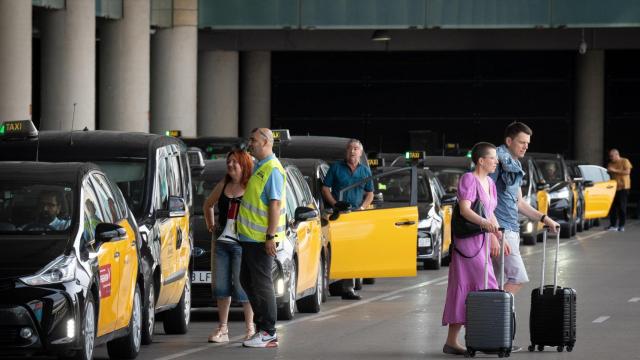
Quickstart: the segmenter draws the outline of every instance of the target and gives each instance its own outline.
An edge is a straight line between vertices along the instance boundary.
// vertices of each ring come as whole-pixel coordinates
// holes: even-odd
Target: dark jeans
[[[242,250],[242,257],[240,277],[240,282],[248,297],[254,313],[254,320],[256,324],[257,331],[265,331],[272,335],[276,332],[275,326],[277,317],[277,311],[275,293],[273,288],[272,273],[272,269],[274,258],[268,255],[265,250],[264,243],[241,242]]]
[[[626,219],[627,203],[629,193],[629,189],[625,189],[616,191],[615,197],[609,214],[610,226],[614,227],[618,226],[622,228],[625,224]]]

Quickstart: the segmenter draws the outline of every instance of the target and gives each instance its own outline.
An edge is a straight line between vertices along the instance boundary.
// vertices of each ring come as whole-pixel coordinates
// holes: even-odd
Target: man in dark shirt
[[[336,162],[332,164],[324,180],[322,191],[323,197],[328,206],[334,207],[339,197],[339,192],[349,186],[371,176],[371,170],[366,166],[359,162],[363,152],[363,148],[361,142],[356,139],[351,139],[348,143],[346,149],[345,160]],[[347,202],[352,210],[362,210],[367,208],[371,203],[373,199],[373,182],[369,181],[344,192],[342,201]],[[345,279],[343,282],[343,291],[342,298],[350,300],[359,300],[360,296],[354,291],[354,279]]]

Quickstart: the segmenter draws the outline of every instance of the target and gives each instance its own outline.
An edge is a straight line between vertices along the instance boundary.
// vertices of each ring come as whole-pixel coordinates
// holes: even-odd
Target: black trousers
[[[622,227],[625,225],[627,208],[627,202],[629,193],[629,189],[625,189],[616,191],[615,197],[609,214],[610,226],[616,227],[617,226]]]
[[[272,273],[272,269],[274,258],[270,256],[266,253],[264,243],[240,242],[243,250],[240,277],[240,282],[248,297],[254,312],[254,319],[257,331],[265,331],[272,335],[276,332],[275,326],[277,317],[277,311],[275,293],[273,288]]]

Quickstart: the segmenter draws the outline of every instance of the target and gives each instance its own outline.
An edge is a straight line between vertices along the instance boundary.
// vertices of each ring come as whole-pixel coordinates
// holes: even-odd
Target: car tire
[[[129,334],[124,337],[112,340],[107,343],[107,349],[109,357],[113,359],[132,359],[136,358],[140,350],[141,342],[142,312],[142,299],[139,286],[136,286],[135,290],[131,315],[129,325]]]
[[[93,358],[94,346],[95,348],[96,328],[97,323],[96,321],[97,315],[96,317],[95,305],[93,295],[89,289],[85,300],[84,315],[82,322],[82,327],[79,335],[83,340],[81,343],[81,349],[75,352],[75,354],[69,359],[78,360],[90,360]]]
[[[186,334],[188,330],[188,326],[190,321],[191,303],[191,284],[189,271],[188,273],[187,271],[185,284],[182,295],[178,304],[175,308],[169,310],[164,314],[163,321],[163,326],[166,334]]]
[[[590,229],[591,227],[591,220],[589,219],[585,219],[584,222],[583,226],[583,230],[586,231]]]
[[[569,234],[573,237],[574,236],[577,234],[577,219],[574,218],[572,222],[571,223],[571,228],[570,226],[571,234]]]
[[[142,311],[142,319],[141,344],[146,345],[151,344],[153,340],[153,336],[155,325],[155,287],[152,278],[147,287],[147,295],[145,298],[145,304]]]
[[[290,274],[289,284],[287,292],[288,300],[283,302],[282,306],[278,307],[277,314],[277,320],[290,320],[294,318],[296,309],[296,293],[297,269],[297,265],[294,260],[292,263],[292,268]]]
[[[330,292],[329,287],[329,269],[328,264],[324,259],[321,259],[322,263],[323,275],[323,282],[322,301],[323,303],[327,301],[328,300],[329,292]]]
[[[367,285],[371,285],[375,284],[375,278],[365,278],[362,280],[363,284]]]
[[[317,313],[320,311],[322,300],[323,294],[323,270],[322,259],[320,259],[314,293],[303,298],[297,301],[297,308],[299,312],[304,313]]]

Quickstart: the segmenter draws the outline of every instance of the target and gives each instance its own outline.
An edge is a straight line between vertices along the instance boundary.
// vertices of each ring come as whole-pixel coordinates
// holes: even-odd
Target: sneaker
[[[244,339],[245,341],[250,339],[254,336],[256,332],[255,330],[255,326],[252,322],[252,324],[249,324],[246,329],[246,334]]]
[[[623,226],[622,226],[618,228],[619,233],[620,232],[624,232],[625,230]]]
[[[257,331],[250,339],[243,342],[243,346],[247,347],[258,348],[270,348],[278,346],[277,337],[275,333],[272,335],[265,331]]]
[[[217,329],[217,330],[210,334],[208,338],[208,342],[213,343],[222,343],[229,342],[228,329],[227,325],[225,324],[220,324]]]
[[[608,227],[604,230],[611,231],[618,231],[618,228],[614,226],[610,226]]]

